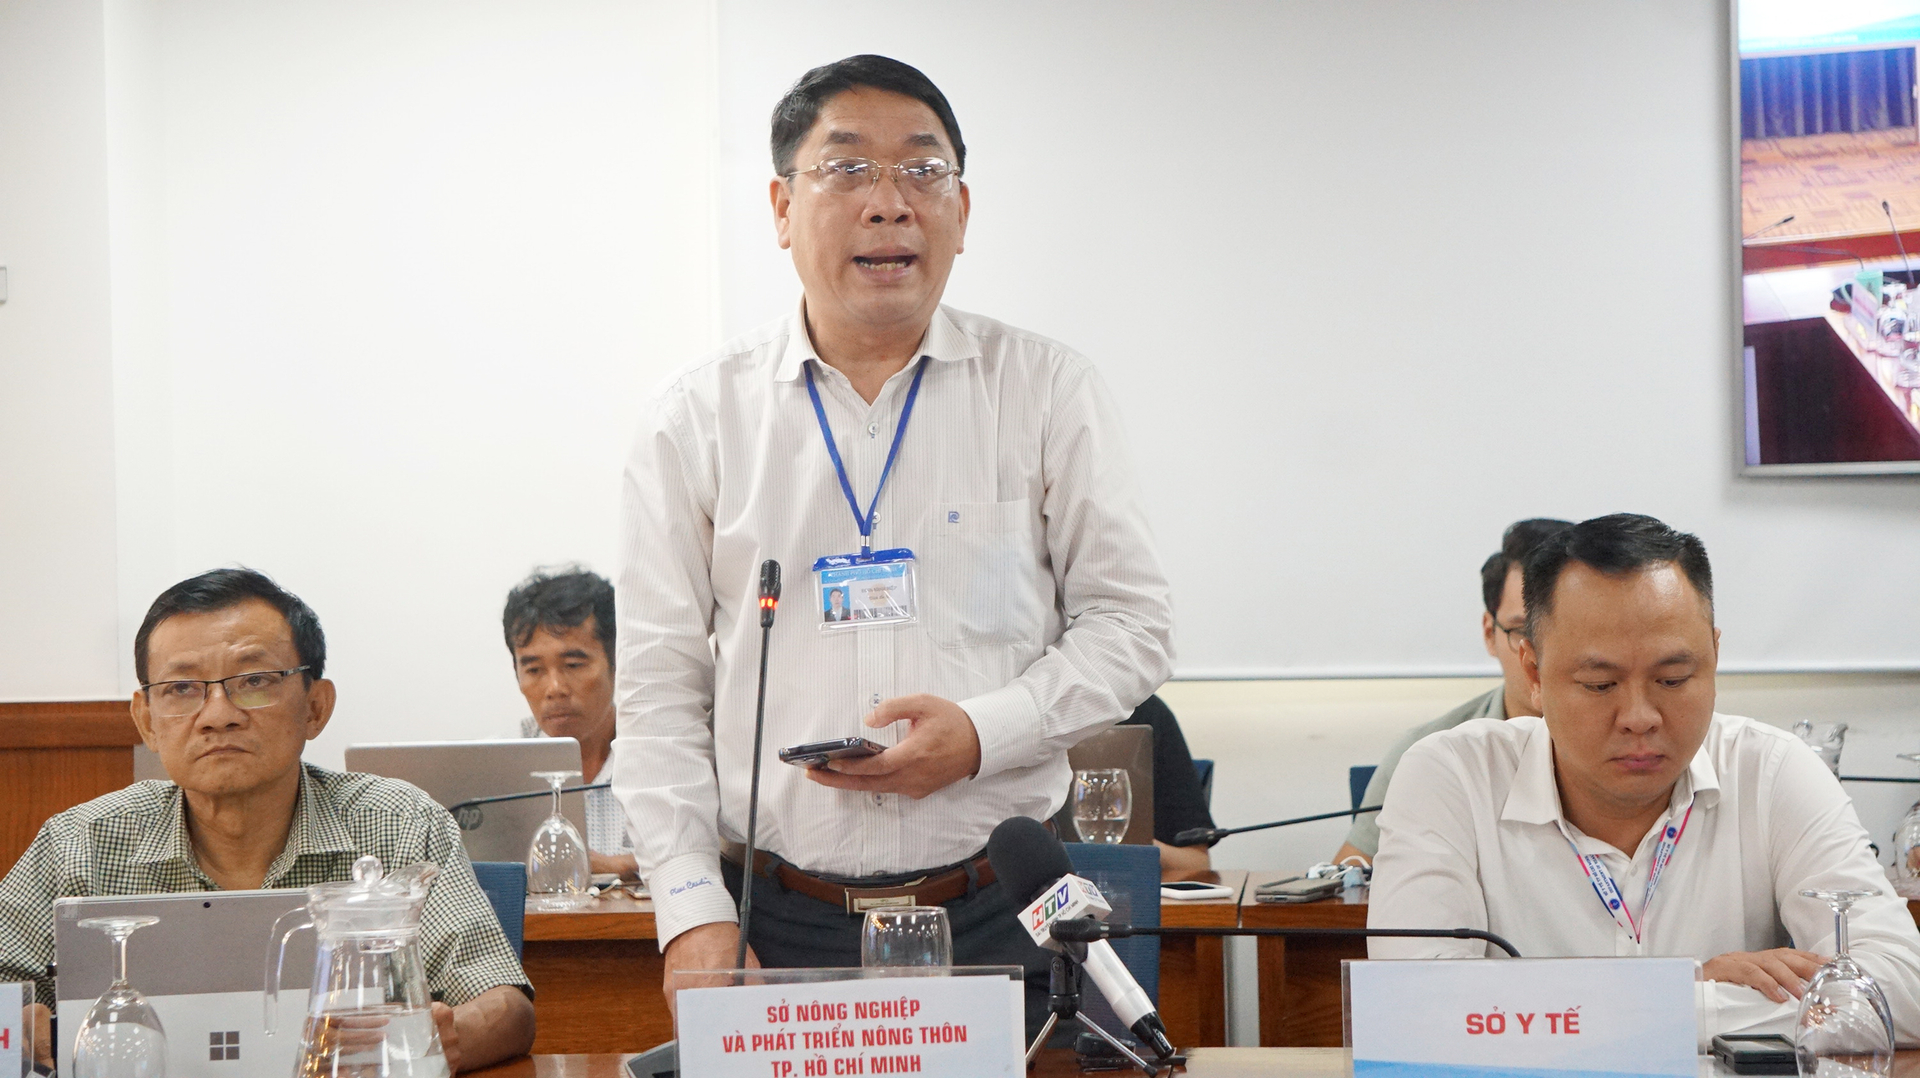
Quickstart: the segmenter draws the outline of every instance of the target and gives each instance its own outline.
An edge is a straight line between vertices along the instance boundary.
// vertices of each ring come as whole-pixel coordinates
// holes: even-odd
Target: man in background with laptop
[[[1504,719],[1534,713],[1520,660],[1519,639],[1524,630],[1525,610],[1522,594],[1522,565],[1526,557],[1547,538],[1571,525],[1571,521],[1549,518],[1531,518],[1512,523],[1504,532],[1500,550],[1488,557],[1481,567],[1483,647],[1501,666],[1503,684],[1454,708],[1442,716],[1408,731],[1388,750],[1366,787],[1359,807],[1382,806],[1401,756],[1428,735],[1452,729],[1474,718]],[[1333,859],[1338,864],[1354,859],[1370,863],[1378,850],[1380,837],[1377,814],[1356,815],[1344,843]]]
[[[503,628],[520,690],[533,714],[522,723],[522,736],[572,737],[580,744],[583,783],[605,782],[615,734],[614,678],[615,590],[605,578],[579,567],[556,571],[538,570],[510,591],[503,615]],[[591,872],[637,878],[634,850],[621,806],[608,788],[585,793],[587,836]]]
[[[325,728],[335,703],[335,687],[323,677],[326,644],[316,616],[302,601],[251,569],[221,569],[180,582],[156,598],[135,638],[135,666],[142,687],[131,697],[131,716],[146,745],[158,755],[172,782],[143,781],[49,818],[30,847],[0,883],[0,980],[34,981],[37,999],[54,1000],[54,899],[63,897],[302,887],[351,879],[351,865],[361,855],[377,856],[389,872],[423,860],[440,865],[422,920],[421,946],[439,1034],[452,1069],[476,1069],[529,1051],[535,1033],[529,983],[475,879],[453,819],[415,787],[395,780],[329,771],[301,762],[302,747]]]

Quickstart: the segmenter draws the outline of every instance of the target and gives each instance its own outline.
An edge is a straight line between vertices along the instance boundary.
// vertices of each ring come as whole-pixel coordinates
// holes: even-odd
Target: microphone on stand
[[[1105,940],[1083,943],[1058,941],[1047,929],[1052,922],[1089,913],[1104,917],[1111,908],[1093,883],[1073,873],[1071,861],[1061,843],[1036,820],[1016,816],[995,827],[987,845],[988,860],[1009,894],[1028,905],[1018,916],[1036,944],[1061,953],[1054,970],[1055,1008],[1027,1055],[1031,1059],[1061,1016],[1071,1016],[1152,1075],[1158,1071],[1078,1010],[1077,993],[1061,992],[1058,986],[1072,981],[1072,970],[1061,970],[1060,962],[1076,962],[1099,988],[1118,1018],[1164,1062],[1177,1054],[1151,1001]]]
[[[1898,228],[1891,213],[1889,202],[1884,200],[1880,203],[1889,223],[1892,234],[1902,258],[1904,274],[1908,285],[1912,286],[1914,282],[1911,266]]]
[[[1225,837],[1237,834],[1310,822],[1352,816],[1379,811],[1382,806],[1376,805],[1318,814],[1234,828],[1190,828],[1177,833],[1172,844],[1176,846],[1210,845]]]
[[[761,566],[759,588],[760,625],[763,631],[757,695],[751,768],[749,809],[741,893],[738,911],[739,931],[734,968],[744,969],[752,900],[757,830],[757,815],[760,787],[770,636],[781,591],[781,566],[776,560],[768,559]]]

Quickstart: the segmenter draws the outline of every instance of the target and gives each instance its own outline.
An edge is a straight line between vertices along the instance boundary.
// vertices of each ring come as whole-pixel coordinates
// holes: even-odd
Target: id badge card
[[[912,622],[917,619],[915,584],[915,556],[910,549],[899,548],[818,558],[813,566],[823,632],[877,625]]]

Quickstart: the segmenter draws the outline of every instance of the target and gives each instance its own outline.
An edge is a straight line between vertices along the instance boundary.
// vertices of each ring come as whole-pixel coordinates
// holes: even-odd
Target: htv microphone
[[[755,871],[758,802],[760,793],[761,763],[767,686],[770,637],[781,588],[781,569],[777,560],[769,559],[763,562],[760,571],[759,595],[760,623],[763,630],[758,682],[751,767],[749,809],[740,902],[738,910],[739,934],[734,965],[736,969],[744,968],[745,964]]]
[[[1795,215],[1790,214],[1775,222],[1742,236],[1742,242],[1748,240],[1791,222],[1795,219]]]
[[[1106,941],[1098,940],[1084,945],[1059,943],[1052,935],[1051,925],[1060,919],[1108,915],[1112,909],[1092,882],[1073,874],[1071,861],[1061,843],[1037,821],[1019,816],[997,825],[986,847],[992,869],[1011,895],[1028,903],[1020,915],[1022,924],[1038,945],[1070,954],[1092,978],[1120,1020],[1163,1061],[1176,1054],[1152,1002]]]

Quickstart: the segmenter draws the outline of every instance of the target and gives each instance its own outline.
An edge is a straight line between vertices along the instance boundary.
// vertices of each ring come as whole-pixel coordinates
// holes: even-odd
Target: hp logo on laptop
[[[214,1061],[238,1061],[240,1057],[240,1036],[239,1031],[209,1032],[209,1060]]]

